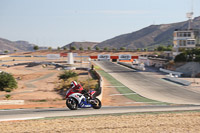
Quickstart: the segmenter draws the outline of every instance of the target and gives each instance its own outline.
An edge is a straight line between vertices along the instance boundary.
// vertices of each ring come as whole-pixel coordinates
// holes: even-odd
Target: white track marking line
[[[163,103],[161,102],[126,102],[126,104],[130,104],[139,103]]]
[[[138,94],[136,93],[127,93],[123,94],[112,94],[108,96],[112,96],[123,95],[129,95]]]
[[[21,110],[19,111],[24,110],[28,110],[26,109],[4,109],[0,110],[1,111],[12,111]]]
[[[125,86],[103,86],[106,87],[127,87]]]
[[[45,118],[43,117],[27,117],[25,118],[15,118],[11,119],[13,118],[9,119],[0,119],[0,121],[10,121],[21,120],[25,120],[38,119]]]

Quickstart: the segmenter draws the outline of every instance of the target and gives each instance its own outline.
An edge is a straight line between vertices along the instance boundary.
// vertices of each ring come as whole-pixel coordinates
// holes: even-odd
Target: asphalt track
[[[107,61],[96,61],[95,63],[99,66],[105,71],[111,75],[116,79],[129,88],[135,92],[147,98],[163,102],[178,104],[187,104],[200,105],[200,94],[189,90],[180,85],[166,81],[160,78],[155,76],[155,73],[151,72],[141,72],[122,66],[118,64]]]
[[[107,107],[103,107],[100,109],[95,109],[89,108],[74,110],[70,110],[67,108],[61,108],[41,109],[25,109],[5,110],[0,110],[0,122],[3,121],[21,120],[34,119],[44,118],[51,117],[59,117],[74,116],[91,115],[110,114],[114,114],[119,113],[119,114],[123,113],[140,112],[149,112],[168,111],[173,111],[188,110],[186,111],[193,110],[200,110],[200,106],[196,105],[177,105],[175,106],[133,106]]]

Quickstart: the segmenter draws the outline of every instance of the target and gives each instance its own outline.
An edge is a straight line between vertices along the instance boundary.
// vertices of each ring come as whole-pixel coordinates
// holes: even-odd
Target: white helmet
[[[72,81],[70,85],[71,87],[72,88],[73,88],[78,85],[76,81]]]

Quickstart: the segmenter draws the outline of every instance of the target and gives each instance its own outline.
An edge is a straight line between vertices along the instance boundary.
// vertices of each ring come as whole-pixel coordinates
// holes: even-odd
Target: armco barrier
[[[99,100],[102,100],[102,96],[103,90],[102,88],[103,84],[103,80],[99,73],[98,72],[94,70],[95,73],[99,80],[99,88],[95,95]]]
[[[177,83],[185,86],[189,86],[191,83],[192,82],[184,80],[174,77],[166,76],[164,79],[169,81]]]
[[[182,77],[180,76],[184,73],[172,71],[161,68],[159,70],[163,72],[171,74],[169,73],[172,73],[174,75],[178,75],[178,77]]]
[[[118,64],[131,68],[131,69],[140,70],[144,71],[145,69],[145,67],[139,66],[137,66],[130,64],[122,62],[118,62]]]
[[[119,64],[130,68],[134,69],[131,64],[129,64],[122,62],[116,62]]]

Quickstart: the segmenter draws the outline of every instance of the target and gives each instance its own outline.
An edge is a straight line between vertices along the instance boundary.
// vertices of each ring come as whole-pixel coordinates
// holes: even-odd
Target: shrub
[[[196,55],[195,61],[198,62],[200,62],[200,55]]]
[[[185,53],[182,53],[176,56],[174,61],[177,62],[184,62],[188,59],[187,58]]]
[[[186,50],[180,54],[175,57],[175,62],[182,62],[189,61],[187,62],[193,61],[200,62],[200,49],[198,48],[194,48],[196,49]]]
[[[122,51],[125,51],[126,48],[124,47],[120,47],[121,52]]]
[[[80,47],[79,50],[83,51],[84,50],[83,47]]]
[[[5,97],[6,99],[10,99],[11,97],[11,95],[10,94],[6,94]]]
[[[60,78],[58,79],[63,79],[65,81],[69,79],[70,78],[79,76],[78,75],[78,74],[71,70],[66,70],[68,71],[65,71],[58,76]]]
[[[108,51],[109,49],[110,48],[106,47],[105,46],[104,51]]]
[[[97,52],[98,50],[99,52],[100,48],[98,46],[95,48]]]
[[[33,48],[36,52],[39,48],[36,44]]]
[[[69,83],[65,81],[61,81],[55,89],[56,91],[63,90],[67,90],[65,89],[69,88]]]
[[[60,91],[64,90],[65,91],[69,88],[71,87],[70,84],[72,81],[77,81],[78,83],[78,81],[77,77],[73,77],[71,78],[67,79],[69,80],[64,80],[60,81],[58,85],[55,89],[56,91]]]
[[[4,72],[1,72],[0,75],[0,91],[6,91],[10,92],[12,89],[17,88],[17,83],[12,75]]]
[[[80,82],[82,83],[81,84],[85,90],[97,90],[99,88],[98,81],[98,80],[89,79],[85,81]]]
[[[91,47],[88,47],[88,50],[91,50]]]
[[[76,47],[74,46],[72,46],[70,50],[76,50]]]

